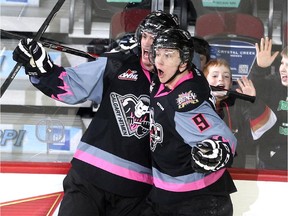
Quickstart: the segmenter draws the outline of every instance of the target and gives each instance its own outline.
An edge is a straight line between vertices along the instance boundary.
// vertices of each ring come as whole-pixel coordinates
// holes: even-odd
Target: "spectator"
[[[259,168],[268,169],[287,170],[287,147],[288,125],[287,119],[288,101],[287,95],[288,79],[288,47],[286,47],[282,50],[281,55],[282,59],[279,68],[279,73],[271,76],[271,67],[279,53],[279,51],[272,54],[272,40],[267,37],[261,39],[260,44],[256,43],[257,65],[251,74],[251,78],[255,84],[255,87],[259,93],[258,96],[262,98],[265,102],[275,113],[277,117],[277,121],[275,125],[257,141],[259,152]],[[267,68],[269,72],[267,73]]]
[[[106,53],[95,61],[82,64],[76,67],[65,68],[54,64],[41,44],[30,40],[21,40],[13,55],[14,60],[25,65],[25,71],[30,77],[32,84],[46,95],[57,100],[70,104],[75,104],[90,100],[100,105],[91,123],[81,139],[71,163],[72,167],[63,182],[64,192],[64,197],[59,210],[59,215],[80,216],[78,215],[93,216],[97,215],[134,216],[139,215],[146,196],[152,185],[150,148],[149,147],[149,118],[148,107],[150,102],[149,95],[149,89],[151,77],[150,71],[154,68],[148,57],[148,52],[157,33],[166,28],[179,26],[177,18],[173,15],[160,11],[155,11],[148,15],[140,24],[136,32],[136,36],[139,46],[131,45],[136,49],[118,49],[114,52]]]
[[[204,67],[207,62],[209,62],[210,58],[210,46],[208,42],[204,39],[203,38],[194,36],[193,39],[194,51],[194,55],[193,62],[202,72],[204,68]],[[198,61],[194,59],[197,57],[198,57],[197,54],[199,55],[199,63],[195,63]]]
[[[237,157],[234,158],[233,167],[246,168],[246,158],[248,154],[256,156],[256,149],[253,141],[258,139],[275,124],[276,120],[275,115],[271,109],[263,103],[259,98],[254,103],[240,99],[236,100],[238,94],[228,93],[227,90],[232,90],[232,76],[229,64],[225,59],[213,59],[206,64],[203,72],[209,83],[212,87],[216,87],[218,89],[212,93],[216,98],[216,110],[220,117],[224,120],[236,137],[238,142],[237,149],[236,148]],[[256,97],[256,90],[251,80],[244,76],[240,79],[236,79],[239,87],[236,90],[237,92],[243,94]]]
[[[193,57],[193,48],[189,32],[179,29],[169,29],[159,34],[155,39],[153,45],[152,56],[160,82],[155,83],[151,93],[150,132],[151,136],[152,165],[154,184],[148,199],[149,207],[141,214],[146,216],[163,215],[187,215],[191,216],[210,215],[232,216],[233,210],[230,193],[237,191],[229,173],[225,168],[230,166],[233,160],[234,151],[236,147],[236,139],[230,130],[217,114],[214,109],[213,99],[210,93],[209,85],[202,72],[195,68],[191,62]]]

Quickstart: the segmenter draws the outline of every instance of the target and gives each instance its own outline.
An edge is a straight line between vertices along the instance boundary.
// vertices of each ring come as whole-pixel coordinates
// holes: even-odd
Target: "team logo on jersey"
[[[110,95],[110,99],[111,103],[118,125],[120,131],[123,137],[128,137],[135,136],[140,139],[145,136],[149,133],[149,112],[150,98],[146,95],[142,95],[138,97],[132,94],[128,94],[123,96],[113,92]]]
[[[282,123],[279,127],[279,134],[281,135],[288,136],[288,123],[282,122]],[[277,110],[278,111],[287,111],[288,109],[288,102],[286,98],[286,101],[282,100],[280,100]]]
[[[178,104],[179,109],[183,108],[188,105],[191,104],[195,104],[199,102],[198,98],[197,100],[197,95],[191,91],[183,93],[177,96],[179,97],[176,100],[177,106]]]
[[[122,80],[137,81],[138,77],[137,71],[129,69],[127,71],[123,73],[118,76],[118,79]]]
[[[161,144],[163,141],[163,128],[160,124],[155,122],[154,119],[154,111],[151,107],[150,114],[150,149],[153,153],[154,152],[158,144]]]
[[[288,111],[288,101],[280,100],[277,110],[278,111],[285,110],[283,111]]]

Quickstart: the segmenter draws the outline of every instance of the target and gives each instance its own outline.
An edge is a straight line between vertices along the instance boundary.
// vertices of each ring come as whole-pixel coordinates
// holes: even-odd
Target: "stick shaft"
[[[35,36],[33,40],[35,41],[39,41],[39,40],[49,25],[51,21],[55,16],[62,6],[64,4],[65,0],[58,0],[57,2],[39,29]],[[22,64],[21,63],[17,63],[12,70],[2,85],[0,91],[0,98],[3,95],[11,83],[14,79],[18,72],[22,66]]]
[[[65,0],[58,0],[57,2],[42,25],[36,34],[34,38],[34,41],[39,41],[42,36],[46,30],[50,23],[62,6],[64,4]]]
[[[227,95],[230,96],[228,95],[233,95],[234,97],[244,100],[249,101],[253,103],[255,101],[256,97],[254,96],[252,96],[240,93],[236,91],[220,88],[215,86],[211,86],[212,90],[221,91],[227,91]]]
[[[46,40],[42,39],[44,40],[38,40],[41,42],[43,46],[47,48],[56,50],[58,51],[67,53],[72,54],[78,56],[84,57],[89,59],[94,60],[99,56],[97,55],[91,54],[80,50],[65,46]],[[1,35],[5,36],[6,37],[12,38],[20,40],[27,37],[18,34],[9,32],[2,29],[1,30]]]
[[[256,97],[254,96],[252,96],[244,94],[234,91],[228,91],[228,96],[231,95],[233,95],[237,98],[248,101],[253,102],[251,103],[255,102]]]
[[[97,57],[97,55],[93,55],[89,53],[85,52],[81,50],[76,49],[69,47],[58,44],[56,44],[46,41],[41,41],[42,45],[45,47],[56,50],[61,52],[65,52],[71,54],[83,57],[93,60],[95,60]]]

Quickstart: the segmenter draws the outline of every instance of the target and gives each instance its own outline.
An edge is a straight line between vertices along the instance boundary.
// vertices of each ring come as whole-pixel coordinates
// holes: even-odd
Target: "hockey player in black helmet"
[[[153,44],[152,51],[152,61],[155,65],[156,52],[157,53],[156,51],[160,49],[171,49],[171,53],[166,53],[168,56],[177,50],[179,52],[180,58],[181,61],[177,63],[178,62],[170,63],[175,64],[173,63],[178,64],[179,67],[177,69],[173,74],[167,75],[158,71],[159,72],[158,76],[161,82],[168,83],[174,80],[177,75],[182,73],[183,72],[191,69],[193,64],[192,62],[194,49],[193,48],[193,41],[192,41],[190,33],[186,31],[178,29],[171,29],[164,31],[160,36],[156,38]],[[181,67],[184,65],[186,67]]]
[[[141,62],[145,67],[150,69],[151,70],[153,69],[153,65],[152,65],[150,60],[149,59],[149,54],[151,47],[152,43],[159,32],[171,27],[175,28],[179,28],[179,23],[178,19],[176,15],[171,14],[161,11],[154,11],[149,14],[140,24],[137,29],[135,35],[136,40],[139,44],[141,58]]]
[[[82,103],[88,100],[100,105],[89,126],[82,137],[71,162],[72,166],[63,182],[64,196],[59,209],[59,216],[98,216],[102,215],[117,216],[138,216],[142,210],[145,199],[152,186],[151,156],[149,144],[149,114],[150,94],[149,90],[151,79],[151,70],[153,66],[147,59],[146,50],[150,50],[154,38],[160,30],[171,27],[177,27],[178,23],[175,17],[162,11],[156,11],[147,16],[141,24],[138,32],[138,45],[145,48],[141,55],[132,48],[131,50],[125,46],[113,52],[106,53],[94,61],[84,63],[75,67],[64,67],[54,64],[50,57],[41,44],[28,39],[21,40],[13,53],[14,60],[23,64],[32,84],[46,95],[59,101],[70,104]]]
[[[179,27],[179,21],[176,15],[172,14],[166,13],[160,10],[159,10],[151,12],[145,19],[144,18],[138,27],[135,33],[135,36],[138,42],[140,43],[143,31],[144,32],[150,33],[156,36],[160,32],[166,29],[167,29],[167,27],[171,28],[175,28]]]
[[[150,95],[150,147],[152,155],[153,187],[147,199],[148,206],[141,216],[183,215],[196,216],[233,216],[233,207],[230,197],[230,193],[235,192],[236,188],[227,169],[232,163],[237,141],[231,131],[214,110],[214,99],[211,95],[208,83],[204,76],[191,62],[193,55],[193,49],[189,32],[179,29],[169,29],[160,33],[154,40],[151,57],[154,64],[160,81],[154,85]]]

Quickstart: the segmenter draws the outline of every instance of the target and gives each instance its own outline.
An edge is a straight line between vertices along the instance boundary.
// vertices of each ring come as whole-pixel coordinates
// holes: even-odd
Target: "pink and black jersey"
[[[112,193],[124,196],[141,196],[146,194],[151,189],[152,181],[150,149],[149,148],[149,114],[150,96],[149,92],[150,80],[150,73],[142,69],[138,56],[134,54],[125,54],[121,52],[108,53],[94,61],[90,62],[71,68],[66,68],[54,66],[54,72],[48,77],[42,77],[39,79],[31,77],[31,80],[34,85],[47,95],[60,101],[71,104],[79,103],[89,100],[100,105],[91,122],[88,128],[82,137],[72,160],[72,167],[83,177],[94,183],[96,186]]]
[[[237,190],[226,168],[207,174],[195,172],[192,168],[191,163],[191,150],[193,146],[207,138],[221,136],[228,141],[234,154],[237,142],[231,131],[215,111],[214,106],[214,99],[211,95],[211,91],[208,83],[203,74],[195,69],[179,81],[174,89],[168,89],[162,84],[155,84],[151,93],[150,136],[151,141],[150,146],[152,153],[152,162],[153,180],[154,184],[149,198],[154,202],[167,204],[185,200],[197,195],[206,194],[228,194]]]

